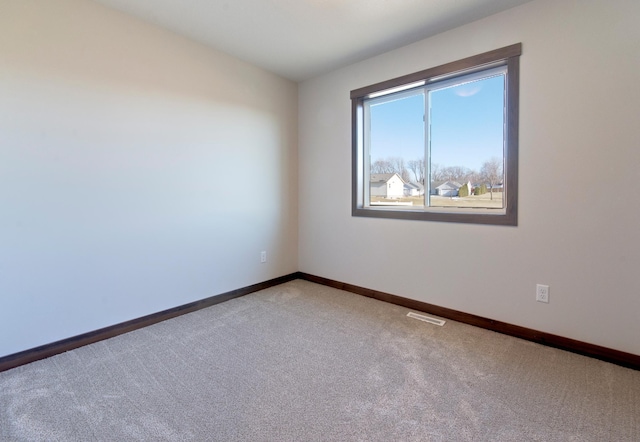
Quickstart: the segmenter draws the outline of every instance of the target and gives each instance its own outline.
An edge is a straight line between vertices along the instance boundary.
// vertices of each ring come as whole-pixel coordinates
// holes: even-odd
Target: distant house
[[[400,198],[405,195],[404,191],[405,181],[396,173],[387,173],[383,174],[370,174],[370,193],[371,197],[394,198]]]
[[[492,188],[489,184],[489,186],[487,186],[488,191],[493,192],[502,192],[503,190],[503,183],[497,183],[499,184],[494,184]]]
[[[439,196],[450,197],[457,196],[459,189],[463,185],[455,181],[447,181],[443,182],[433,182],[431,188],[431,194]]]
[[[407,196],[420,196],[424,195],[424,186],[420,183],[414,182],[404,183],[404,195]]]

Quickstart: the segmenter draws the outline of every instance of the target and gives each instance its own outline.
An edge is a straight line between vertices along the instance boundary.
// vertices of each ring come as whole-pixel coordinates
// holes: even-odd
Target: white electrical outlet
[[[267,261],[267,253],[266,251],[262,251],[260,254],[260,262],[262,263],[266,263]]]
[[[545,303],[549,303],[549,286],[547,285],[537,284],[536,287],[536,301]]]

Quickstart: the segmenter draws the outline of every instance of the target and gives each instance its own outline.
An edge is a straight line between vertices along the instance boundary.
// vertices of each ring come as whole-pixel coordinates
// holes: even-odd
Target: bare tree
[[[499,159],[494,157],[490,160],[485,162],[482,167],[480,173],[483,179],[490,185],[491,199],[492,201],[493,197],[494,186],[502,182],[503,180],[503,167],[502,163]]]
[[[425,165],[424,158],[420,158],[416,160],[412,160],[408,162],[408,167],[414,175],[415,182],[425,184]]]
[[[392,163],[394,173],[396,173],[406,182],[410,182],[410,175],[408,170],[406,166],[404,158],[400,157],[393,157],[388,159]]]
[[[394,173],[393,167],[388,159],[380,159],[375,161],[375,162],[371,164],[370,172],[378,174],[387,173]]]
[[[473,184],[475,184],[481,181],[481,175],[475,170],[469,170],[468,174],[465,176],[464,180],[465,182],[469,182]]]
[[[465,167],[461,166],[450,166],[442,169],[443,179],[453,181],[466,181],[466,178],[471,174],[471,170]]]
[[[399,157],[391,157],[383,159],[379,159],[375,161],[371,164],[370,171],[372,173],[378,174],[389,173],[396,173],[406,182],[410,182],[410,176],[409,171],[406,166],[403,158]]]
[[[431,177],[431,181],[441,181],[445,180],[443,169],[438,163],[431,163],[430,172]]]

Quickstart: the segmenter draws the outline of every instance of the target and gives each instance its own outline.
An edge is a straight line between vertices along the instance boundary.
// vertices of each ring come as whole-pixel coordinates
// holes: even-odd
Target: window
[[[518,109],[520,43],[500,49],[355,90],[351,92],[353,115],[353,164],[352,215],[358,216],[487,224],[517,225]]]

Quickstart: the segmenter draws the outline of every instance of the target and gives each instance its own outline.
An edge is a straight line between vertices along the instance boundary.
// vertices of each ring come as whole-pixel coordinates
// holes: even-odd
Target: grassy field
[[[479,208],[502,208],[504,203],[502,202],[503,192],[497,192],[493,194],[493,201],[491,198],[491,194],[487,193],[483,195],[473,195],[461,198],[457,197],[452,197],[430,196],[430,207],[456,207]],[[413,207],[419,207],[424,205],[424,201],[423,197],[407,197],[390,199],[375,197],[371,202],[412,202]]]

